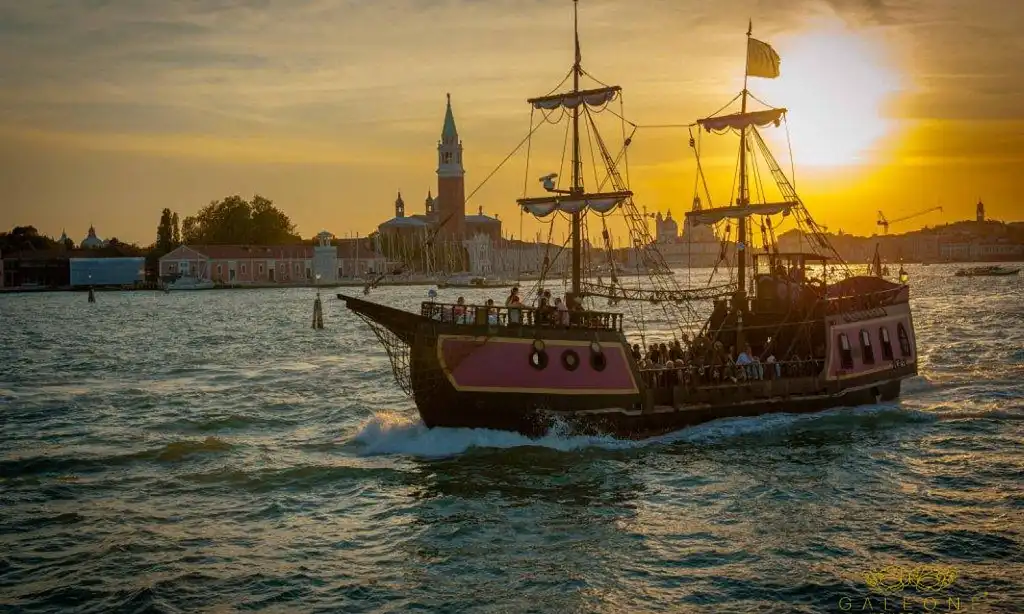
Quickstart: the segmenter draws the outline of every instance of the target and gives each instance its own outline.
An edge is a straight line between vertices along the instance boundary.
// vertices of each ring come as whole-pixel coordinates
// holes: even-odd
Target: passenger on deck
[[[728,351],[725,355],[725,371],[723,378],[727,377],[734,382],[737,381],[737,371],[735,361],[735,346],[730,346]]]
[[[724,374],[725,361],[723,345],[720,341],[716,341],[713,347],[710,364],[711,370],[709,379],[714,383],[718,383],[723,378]]]
[[[781,377],[781,368],[773,353],[769,350],[765,363],[767,366],[767,379],[775,380]]]
[[[551,318],[555,308],[551,305],[547,296],[541,295],[538,300],[535,317],[535,323],[538,325],[549,325],[552,323]]]
[[[557,315],[560,325],[568,327],[570,323],[569,307],[567,301],[568,300],[556,299],[556,303]]]
[[[639,364],[643,358],[641,350],[639,344],[633,344],[632,349],[632,354],[635,361]]]
[[[456,323],[461,324],[465,323],[466,309],[464,297],[460,296],[457,300],[457,304],[452,309],[453,321]]]
[[[519,295],[519,286],[513,286],[510,293],[505,302],[506,306],[522,307],[522,304]]]
[[[660,356],[657,344],[651,344],[648,349],[647,358],[650,363],[654,365],[658,365],[663,364],[663,358]]]
[[[679,340],[674,340],[671,345],[668,351],[669,359],[673,361],[681,361],[684,357],[684,353],[681,347]]]
[[[746,344],[743,350],[737,358],[736,363],[740,368],[744,370],[745,375],[748,380],[759,380],[763,379],[763,371],[759,362],[754,356],[750,345]]]
[[[498,310],[494,306],[494,299],[488,298],[486,302],[487,310],[487,319],[489,325],[498,325]]]

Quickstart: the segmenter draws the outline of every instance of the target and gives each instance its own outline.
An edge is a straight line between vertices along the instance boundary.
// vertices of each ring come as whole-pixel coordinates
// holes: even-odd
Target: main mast
[[[737,254],[738,283],[737,300],[737,308],[742,308],[745,312],[746,285],[745,281],[747,229],[747,217],[741,215],[738,219]],[[737,203],[738,207],[747,207],[749,203],[747,181],[747,172],[746,153],[747,149],[746,136],[747,127],[743,125],[740,129],[740,158],[739,191]],[[744,74],[744,84],[741,96],[741,114],[745,114],[747,110],[749,59],[748,51]],[[748,23],[747,44],[749,50],[749,41],[752,35],[752,21]]]
[[[574,300],[579,297],[581,289],[581,224],[582,210],[572,212],[571,219],[572,257],[572,272],[571,289]],[[575,195],[582,194],[583,190],[580,179],[580,165],[579,112],[579,105],[574,105],[572,112],[572,128],[573,132],[572,175],[571,193]],[[578,35],[578,0],[574,0],[574,31],[575,59],[573,67],[573,94],[577,94],[579,90],[579,80],[582,72],[581,63],[581,53]]]

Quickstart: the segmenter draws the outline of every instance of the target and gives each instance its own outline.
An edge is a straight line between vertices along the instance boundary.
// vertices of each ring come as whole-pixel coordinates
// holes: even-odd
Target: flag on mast
[[[748,36],[747,62],[746,75],[750,77],[773,78],[779,77],[780,73],[780,57],[770,45],[762,41]]]

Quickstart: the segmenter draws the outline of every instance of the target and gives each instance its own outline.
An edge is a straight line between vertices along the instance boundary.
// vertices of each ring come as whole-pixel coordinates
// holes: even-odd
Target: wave
[[[164,423],[154,427],[164,430],[192,432],[204,432],[224,430],[238,430],[250,427],[271,427],[295,425],[294,421],[277,418],[268,418],[250,415],[230,414],[232,415],[201,419],[201,420],[185,418]]]
[[[178,462],[192,455],[224,452],[232,449],[232,445],[214,436],[210,436],[201,441],[189,440],[172,442],[159,449],[145,453],[140,457],[145,458],[153,458],[158,461],[169,462]]]
[[[573,435],[565,424],[559,424],[544,437],[532,438],[518,433],[485,429],[453,428],[429,428],[417,417],[394,411],[377,411],[359,427],[353,439],[360,444],[362,455],[403,455],[427,458],[441,458],[459,455],[475,448],[506,449],[522,447],[540,447],[562,452],[572,452],[591,448],[609,450],[626,450],[678,443],[711,443],[756,434],[789,429],[795,425],[816,423],[823,428],[840,428],[848,430],[860,423],[886,421],[898,424],[927,422],[937,419],[928,412],[905,408],[892,404],[888,405],[848,408],[839,408],[811,414],[776,413],[752,417],[725,418],[642,440],[622,440],[611,436]]]
[[[78,474],[97,472],[139,461],[179,462],[195,455],[224,453],[234,447],[224,440],[211,436],[200,441],[194,440],[175,441],[160,447],[142,451],[123,454],[89,455],[76,456],[70,455],[17,457],[0,460],[0,475],[5,479],[21,479],[32,476],[45,475],[56,475],[68,477]]]
[[[642,442],[619,440],[609,436],[574,436],[565,434],[566,430],[561,425],[545,436],[534,439],[518,433],[485,429],[451,428],[429,428],[418,418],[391,411],[378,411],[363,423],[353,439],[362,445],[363,455],[382,455],[395,454],[429,458],[449,457],[461,454],[473,448],[486,448],[505,449],[530,446],[547,448],[560,451],[572,451],[592,447],[619,449],[633,447]]]

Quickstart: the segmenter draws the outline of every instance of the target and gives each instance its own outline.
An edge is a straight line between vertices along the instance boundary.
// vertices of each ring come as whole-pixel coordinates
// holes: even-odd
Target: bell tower
[[[405,218],[405,205],[400,192],[399,190],[395,203],[395,218]]]
[[[438,223],[442,226],[439,234],[453,238],[462,238],[465,233],[465,205],[464,170],[462,161],[463,147],[458,135],[452,111],[450,95],[448,93],[446,110],[440,142],[438,144],[438,194],[436,205]]]

